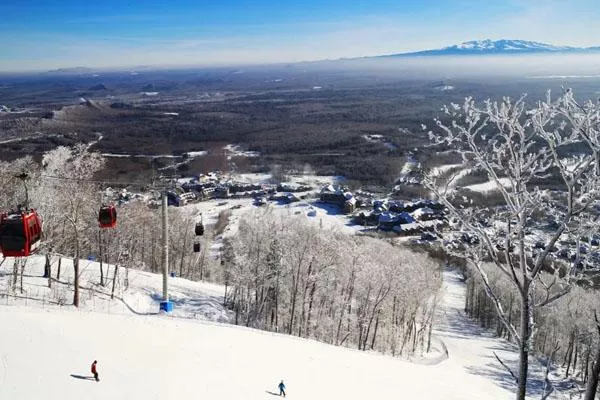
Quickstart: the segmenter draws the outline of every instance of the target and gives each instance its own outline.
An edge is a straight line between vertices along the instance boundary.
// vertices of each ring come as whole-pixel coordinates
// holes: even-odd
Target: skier
[[[94,377],[94,378],[98,383],[99,379],[99,378],[96,365],[97,365],[97,361],[95,359],[91,366],[91,371]]]
[[[285,389],[285,385],[283,381],[283,379],[278,386],[280,392],[279,395],[280,396],[286,397]]]

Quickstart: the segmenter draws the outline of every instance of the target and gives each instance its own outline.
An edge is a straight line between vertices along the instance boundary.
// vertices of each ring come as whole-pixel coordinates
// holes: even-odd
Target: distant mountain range
[[[566,46],[556,46],[544,43],[521,40],[487,40],[480,40],[464,42],[460,44],[442,48],[415,52],[386,55],[381,57],[399,57],[422,56],[464,55],[490,55],[513,54],[531,54],[554,53],[577,53],[581,54],[590,53],[600,53],[600,47],[589,47],[585,48]]]
[[[335,60],[327,60],[328,62],[346,60],[393,58],[403,58],[419,56],[466,56],[489,55],[517,55],[540,54],[600,54],[600,46],[588,47],[558,46],[540,42],[521,40],[511,40],[507,39],[495,40],[486,39],[469,41],[459,44],[437,49],[426,50],[414,52],[390,54],[386,55],[350,58]],[[84,75],[93,74],[95,69],[84,67],[74,67],[72,68],[61,68],[45,72],[46,74],[57,75]],[[152,70],[153,66],[140,66],[133,68],[136,70]],[[310,61],[319,63],[326,60]],[[89,90],[99,90],[102,88],[93,88]],[[137,75],[137,72],[129,72],[133,75]]]

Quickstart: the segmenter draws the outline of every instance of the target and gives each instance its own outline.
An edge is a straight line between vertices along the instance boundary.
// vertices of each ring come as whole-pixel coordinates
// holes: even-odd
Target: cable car
[[[199,222],[197,222],[195,226],[195,235],[198,236],[202,236],[204,233],[204,227],[201,221]]]
[[[205,230],[204,228],[203,221],[203,216],[201,212],[198,218],[196,218],[195,225],[195,235],[197,236],[201,236],[203,235]]]
[[[39,246],[42,234],[41,219],[35,210],[31,209],[29,210],[12,211],[0,214],[0,249],[4,257],[27,257],[36,251]]]
[[[193,249],[195,253],[199,253],[201,250],[201,244],[199,242],[195,242],[193,245]]]
[[[112,228],[116,226],[117,220],[117,214],[116,209],[112,204],[107,206],[101,206],[99,213],[98,220],[100,228]]]

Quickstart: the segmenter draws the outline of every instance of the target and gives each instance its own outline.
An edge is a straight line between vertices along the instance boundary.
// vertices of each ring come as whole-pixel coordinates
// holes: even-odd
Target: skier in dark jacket
[[[99,378],[96,365],[97,365],[97,361],[95,359],[91,366],[91,371],[93,375],[95,380],[98,381],[99,381]]]
[[[279,396],[283,396],[282,395],[285,397],[286,395],[285,390],[285,386],[283,380],[282,380],[278,386],[279,390],[280,391]]]

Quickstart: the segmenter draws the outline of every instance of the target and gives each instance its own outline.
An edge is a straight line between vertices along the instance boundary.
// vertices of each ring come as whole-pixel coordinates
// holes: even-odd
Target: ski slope
[[[376,354],[332,346],[304,339],[203,320],[153,315],[103,313],[64,307],[39,308],[16,303],[0,306],[0,399],[31,400],[100,399],[212,399],[216,400],[249,399],[272,399],[277,393],[276,386],[281,379],[285,380],[289,399],[369,399],[379,397],[406,399],[513,399],[512,388],[504,373],[492,359],[494,350],[510,361],[514,353],[507,344],[484,333],[461,313],[464,296],[464,286],[456,274],[446,271],[444,293],[436,323],[436,343],[443,341],[448,351],[448,359],[414,363]],[[82,377],[90,376],[90,363],[98,359],[99,383]],[[190,299],[203,296],[201,287],[190,284]]]

